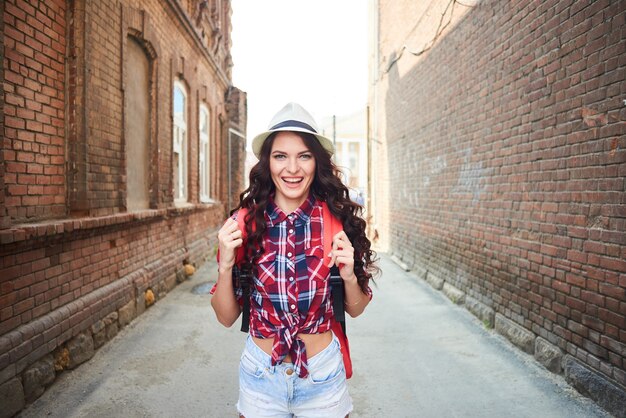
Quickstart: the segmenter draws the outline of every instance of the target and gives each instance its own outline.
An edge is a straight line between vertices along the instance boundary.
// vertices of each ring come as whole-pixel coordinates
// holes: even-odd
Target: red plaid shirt
[[[330,283],[328,279],[330,270],[324,261],[322,213],[322,205],[311,196],[294,212],[287,215],[271,200],[265,214],[267,228],[264,240],[264,252],[257,264],[257,274],[251,284],[251,300],[250,335],[260,338],[273,338],[272,361],[274,365],[281,363],[288,353],[292,359],[296,373],[301,377],[307,377],[307,358],[304,342],[296,335],[325,333],[330,330],[333,313]],[[235,292],[238,302],[243,305],[243,292],[239,283],[239,270],[235,266],[233,273]],[[371,289],[367,289],[371,299]]]

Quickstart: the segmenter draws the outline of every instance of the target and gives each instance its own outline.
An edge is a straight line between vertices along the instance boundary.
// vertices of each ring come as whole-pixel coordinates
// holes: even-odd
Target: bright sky
[[[310,112],[319,124],[325,117],[350,114],[365,107],[367,102],[368,0],[232,0],[232,28],[233,85],[247,93],[248,105],[248,139],[265,130],[274,114],[290,101],[298,102]]]

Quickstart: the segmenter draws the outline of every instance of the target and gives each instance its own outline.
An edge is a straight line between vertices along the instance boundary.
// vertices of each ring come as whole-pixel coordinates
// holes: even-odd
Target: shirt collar
[[[308,223],[315,205],[315,200],[312,194],[309,194],[306,200],[293,212],[289,216],[291,221],[295,223],[296,219],[300,219],[304,223]],[[288,218],[288,215],[283,212],[274,202],[274,196],[272,195],[269,199],[268,205],[266,211],[267,216],[270,226],[274,226],[282,222]]]

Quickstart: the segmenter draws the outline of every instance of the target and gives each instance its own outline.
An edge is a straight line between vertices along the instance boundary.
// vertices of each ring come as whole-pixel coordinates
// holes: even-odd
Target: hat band
[[[279,123],[273,126],[268,130],[272,131],[280,128],[289,127],[294,127],[303,128],[315,133],[317,133],[317,132],[314,128],[307,124],[299,121],[293,120],[288,120]]]

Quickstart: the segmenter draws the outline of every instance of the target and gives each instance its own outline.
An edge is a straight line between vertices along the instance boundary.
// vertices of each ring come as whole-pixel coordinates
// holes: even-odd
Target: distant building
[[[74,367],[154,301],[164,296],[197,265],[214,256],[215,234],[226,214],[226,207],[242,188],[246,122],[246,95],[231,84],[231,9],[230,0],[73,0],[9,0],[0,2],[4,22],[0,95],[3,146],[0,152],[0,382],[1,416],[11,416],[40,395],[56,374],[48,368],[31,369],[40,359],[45,364],[56,361],[59,368]],[[23,377],[37,375],[40,382]]]
[[[335,116],[334,123],[332,117],[323,119],[321,124],[320,129],[325,136],[335,141],[335,151],[334,159],[335,163],[342,171],[344,178],[344,183],[349,187],[352,199],[356,202],[360,195],[363,202],[367,202],[368,185],[367,166],[367,131],[366,108],[348,115]]]

